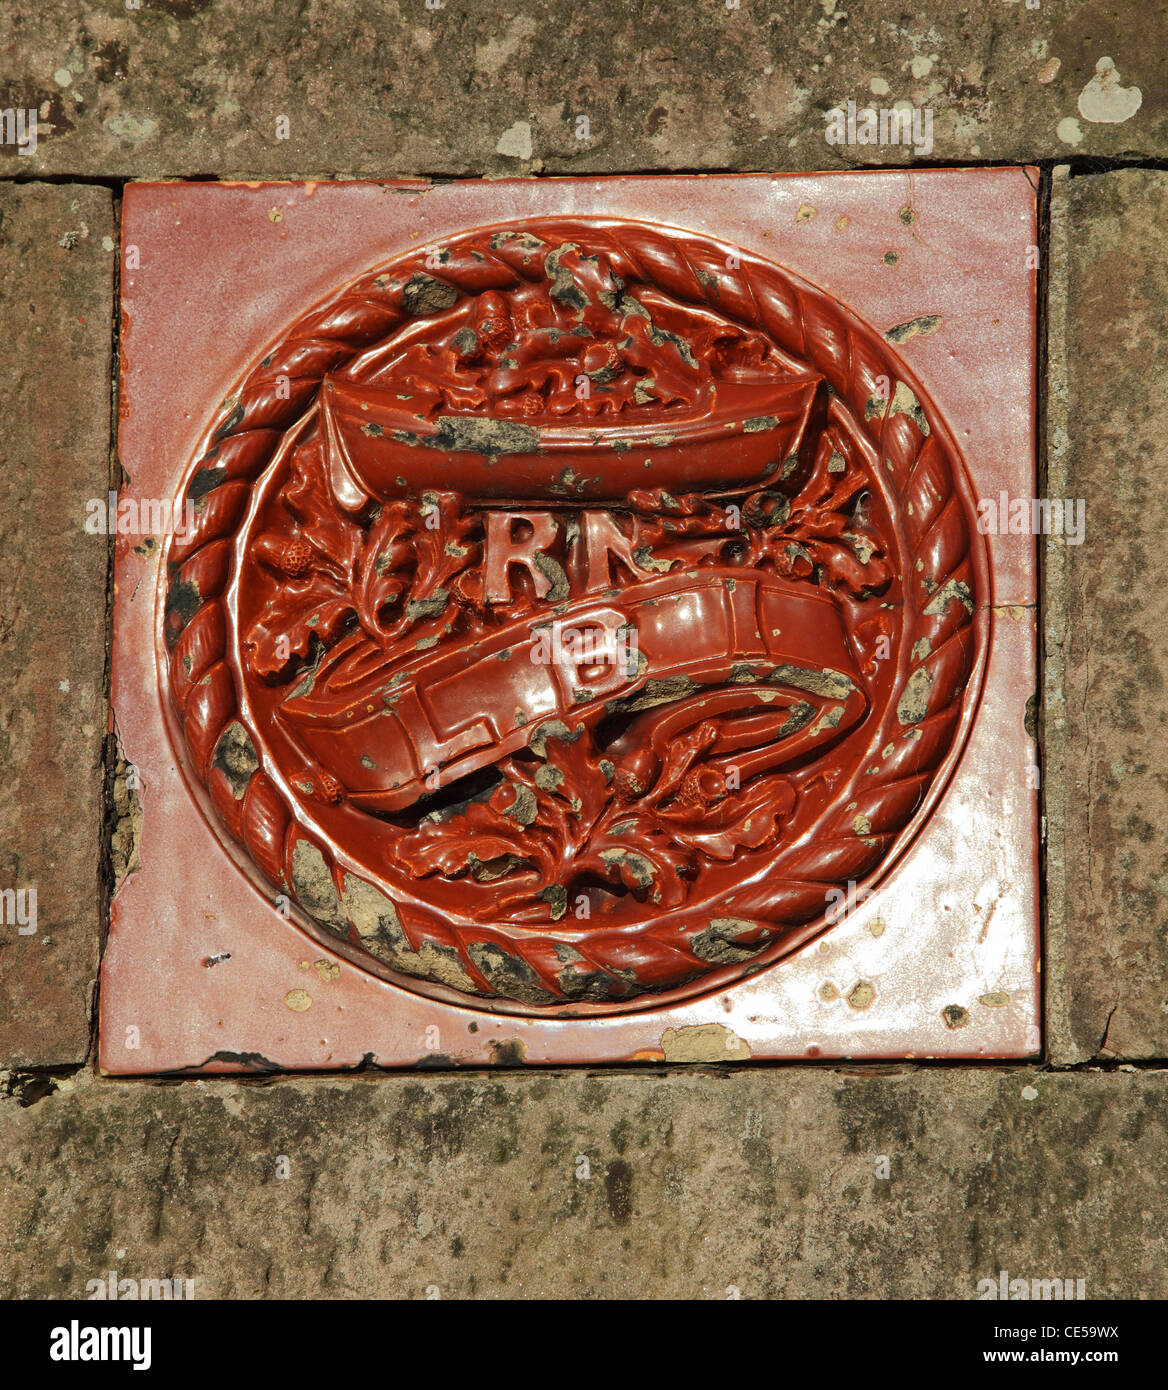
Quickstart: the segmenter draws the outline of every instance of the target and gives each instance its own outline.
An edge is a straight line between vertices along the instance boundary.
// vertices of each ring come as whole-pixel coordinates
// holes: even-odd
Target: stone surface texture
[[[1048,1004],[1052,1060],[1073,1063],[1095,1058],[1161,1058],[1168,1052],[1168,877],[1163,828],[1168,807],[1163,748],[1168,715],[1168,665],[1162,636],[1168,624],[1167,571],[1160,516],[1168,473],[1168,397],[1164,391],[1163,346],[1168,336],[1168,270],[1163,251],[1163,227],[1168,208],[1168,173],[1150,170],[1123,170],[1077,178],[1060,173],[1053,184],[1049,495],[1085,501],[1085,542],[1076,547],[1053,535],[1047,542],[1046,680],[1050,978]]]
[[[194,1278],[196,1298],[474,1297],[479,1298],[971,1298],[983,1277],[1084,1278],[1088,1298],[1168,1296],[1168,1250],[1159,1216],[1167,1196],[1165,1072],[1036,1074],[1024,1070],[842,1075],[826,1071],[777,1070],[656,1076],[519,1075],[282,1081],[269,1086],[203,1081],[174,1087],[82,1079],[28,1107],[0,1105],[0,1244],[7,1252],[0,1296],[84,1296],[86,1282],[116,1268],[123,1278]]]
[[[84,1061],[89,1045],[88,1005],[97,970],[101,907],[102,753],[105,724],[107,539],[85,531],[86,501],[107,496],[114,234],[112,196],[104,187],[0,185],[0,319],[6,348],[0,361],[0,397],[6,405],[0,456],[0,890],[36,894],[35,933],[23,935],[6,899],[0,925],[0,1066],[56,1066]],[[29,927],[33,922],[28,896],[14,903]]]
[[[933,161],[1027,162],[1083,155],[1163,156],[1168,147],[1168,3],[996,0],[971,6],[932,0],[900,9],[835,0],[795,0],[781,5],[695,0],[570,5],[514,0],[409,0],[313,0],[292,7],[274,0],[141,0],[139,7],[50,0],[12,8],[0,54],[0,105],[39,109],[42,128],[35,155],[0,146],[0,162],[28,172],[157,177],[228,174],[276,177],[569,173],[676,169],[809,170]],[[825,112],[851,101],[881,109],[902,102],[932,113],[932,148],[825,142]]]

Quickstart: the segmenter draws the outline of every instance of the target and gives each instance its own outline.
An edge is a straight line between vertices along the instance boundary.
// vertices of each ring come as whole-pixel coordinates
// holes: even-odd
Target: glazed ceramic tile
[[[101,1062],[107,1072],[856,1057],[1021,1057],[1039,1051],[1036,772],[1029,722],[1036,682],[1034,534],[1007,519],[1034,496],[1034,207],[1032,170],[786,177],[634,178],[452,184],[141,185],[126,190],[120,496],[113,713],[142,814],[138,866],[116,892],[102,985]]]

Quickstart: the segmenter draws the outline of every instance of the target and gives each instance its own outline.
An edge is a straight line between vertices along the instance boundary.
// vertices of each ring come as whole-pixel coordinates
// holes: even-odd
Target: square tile
[[[821,175],[571,179],[446,184],[131,185],[124,200],[121,458],[128,532],[117,540],[113,693],[115,724],[141,800],[140,866],[117,891],[101,984],[101,1065],[109,1073],[774,1059],[1027,1057],[1039,1052],[1036,751],[1029,727],[1036,687],[1034,535],[1012,533],[982,504],[1034,497],[1035,171],[998,169]]]

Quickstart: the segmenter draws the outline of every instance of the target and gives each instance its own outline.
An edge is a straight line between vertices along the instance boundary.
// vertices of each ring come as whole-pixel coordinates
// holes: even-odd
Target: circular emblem
[[[984,660],[988,572],[962,461],[935,409],[880,336],[829,296],[741,250],[679,230],[605,220],[554,220],[475,230],[395,260],[308,312],[240,382],[184,482],[195,523],[169,543],[159,650],[186,758],[241,853],[302,916],[302,925],[368,969],[431,995],[517,1011],[606,1012],[717,988],[770,965],[831,923],[893,863],[927,819],[958,757],[975,709]]]

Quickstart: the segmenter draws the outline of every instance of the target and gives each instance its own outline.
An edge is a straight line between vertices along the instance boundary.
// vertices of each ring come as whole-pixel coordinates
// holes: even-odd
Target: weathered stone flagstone
[[[1168,174],[1150,169],[1055,179],[1052,218],[1050,349],[1049,495],[1084,499],[1086,511],[1085,541],[1074,548],[1056,536],[1047,541],[1046,692],[1050,1052],[1057,1063],[1100,1057],[1156,1058],[1168,1052],[1168,867],[1163,828],[1168,814],[1163,751],[1168,705],[1163,637],[1168,619],[1162,510],[1168,491],[1168,403],[1162,357],[1168,334],[1168,271],[1162,234],[1168,206]]]
[[[1164,1072],[1037,1074],[1026,1069],[852,1074],[804,1069],[592,1077],[579,1073],[295,1080],[266,1085],[211,1082],[164,1085],[83,1080],[28,1107],[0,1103],[0,1247],[8,1251],[0,1295],[85,1296],[87,1281],[109,1277],[194,1279],[194,1297],[589,1298],[974,1298],[983,1279],[1085,1279],[1087,1298],[1164,1298],[1168,1260],[1162,1223],[1168,1119]]]
[[[0,940],[0,1066],[50,1066],[81,1062],[89,1047],[88,1003],[97,970],[101,893],[101,750],[105,732],[106,602],[107,542],[85,532],[86,500],[107,495],[114,231],[111,193],[101,187],[0,185],[0,316],[6,344],[0,362],[0,394],[5,404],[0,467],[0,894]]]
[[[576,173],[644,170],[814,170],[877,165],[899,168],[916,160],[1023,162],[1076,156],[1162,157],[1168,154],[1168,5],[1103,3],[1100,0],[991,0],[957,7],[944,0],[899,9],[824,0],[657,0],[647,6],[614,3],[538,7],[492,0],[315,0],[292,8],[275,0],[143,0],[139,7],[47,0],[8,16],[0,106],[41,113],[35,154],[0,146],[0,161],[24,172],[163,177],[211,174],[267,177]],[[910,130],[896,143],[858,143],[868,133],[864,111],[908,110]],[[845,143],[825,138],[832,110],[844,112]],[[847,144],[848,101],[856,104],[855,143]]]

